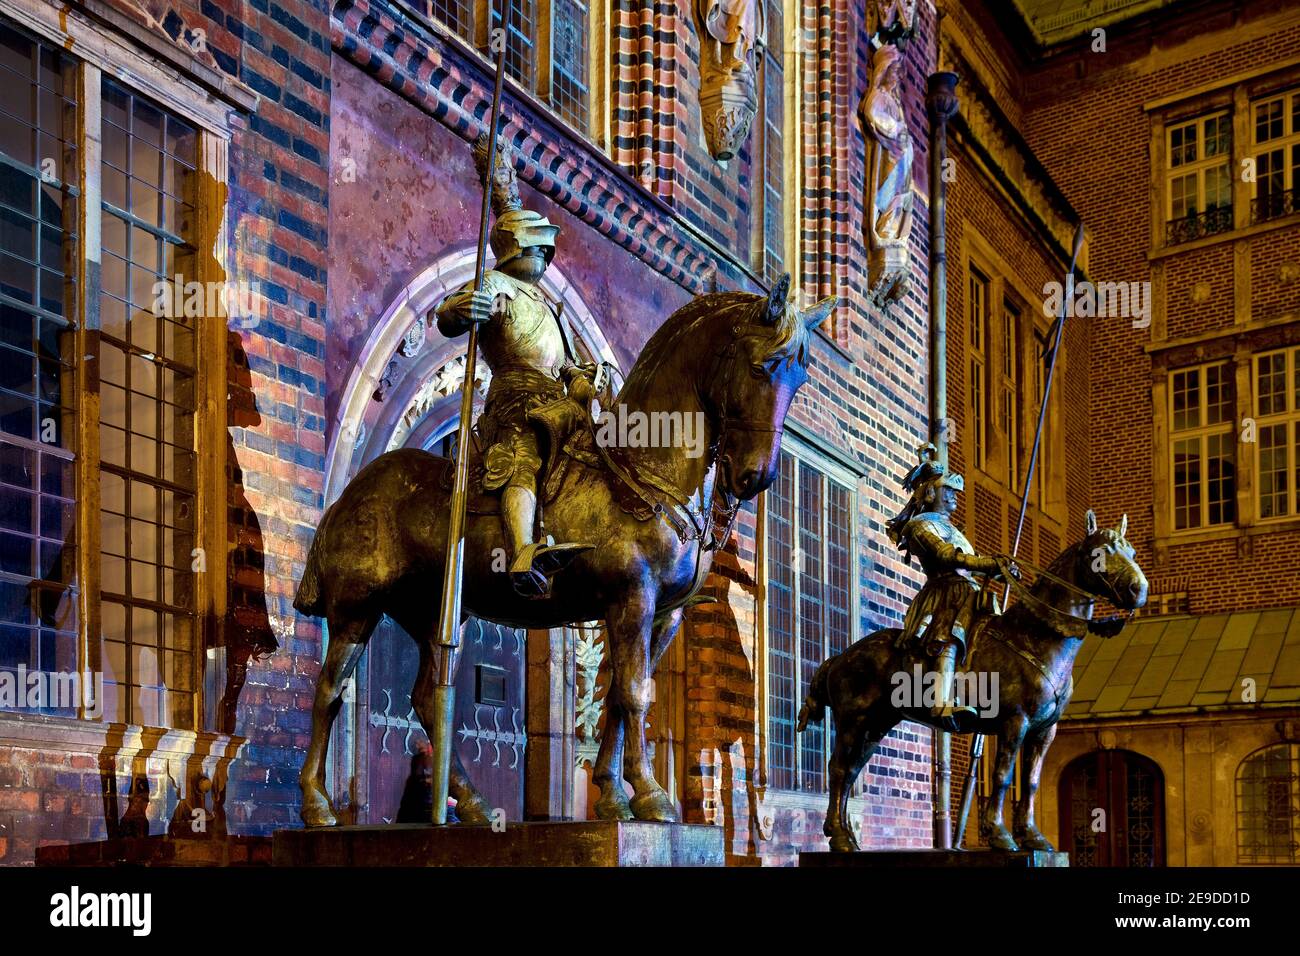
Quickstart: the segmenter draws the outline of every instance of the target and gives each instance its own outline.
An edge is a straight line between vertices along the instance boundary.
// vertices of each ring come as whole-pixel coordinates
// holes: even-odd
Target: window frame
[[[79,166],[73,171],[78,192],[77,226],[80,245],[71,268],[77,293],[67,310],[76,331],[75,354],[76,445],[73,453],[77,495],[75,513],[78,618],[77,666],[84,673],[103,673],[100,585],[101,543],[99,356],[102,248],[101,237],[103,156],[101,96],[104,76],[192,125],[197,132],[193,244],[200,252],[191,281],[218,282],[227,279],[228,238],[226,192],[232,113],[239,108],[115,33],[93,25],[78,12],[35,6],[3,12],[8,25],[40,42],[62,48],[72,60],[77,102],[74,123]],[[193,449],[196,460],[194,542],[203,552],[205,568],[194,587],[195,632],[189,692],[193,696],[187,726],[161,728],[196,733],[212,730],[206,717],[204,669],[208,650],[221,645],[227,598],[226,553],[226,334],[226,322],[195,323],[195,400]],[[89,709],[81,703],[73,720],[122,725]],[[23,713],[4,711],[0,719]]]
[[[1165,451],[1169,494],[1169,529],[1172,536],[1191,535],[1236,527],[1241,520],[1237,504],[1237,491],[1240,486],[1240,450],[1238,446],[1235,419],[1236,402],[1234,363],[1226,358],[1168,369],[1169,383],[1165,409],[1168,439]],[[1223,500],[1231,504],[1232,517],[1225,521],[1212,522],[1208,521],[1210,504],[1209,493],[1208,438],[1226,434],[1232,437],[1234,475],[1232,492]],[[1199,492],[1200,522],[1179,529],[1175,478],[1176,448],[1178,441],[1198,440],[1198,461],[1200,465]],[[1194,372],[1198,375],[1198,425],[1180,429],[1176,427],[1174,404],[1176,392],[1175,381],[1178,375]],[[1234,392],[1231,397],[1232,413],[1227,420],[1210,424],[1206,422],[1207,395],[1205,370],[1218,366],[1224,370],[1223,383]]]
[[[1233,194],[1235,142],[1232,109],[1220,108],[1201,112],[1193,116],[1166,123],[1163,128],[1164,165],[1162,170],[1163,220],[1166,246],[1174,246],[1208,236],[1232,231],[1235,226],[1235,206]],[[1174,217],[1174,182],[1194,175],[1196,184],[1194,214]],[[1213,210],[1207,208],[1206,176],[1211,171],[1222,167],[1227,171],[1228,195],[1227,205],[1216,205]],[[1174,165],[1173,135],[1190,127],[1197,131],[1197,158],[1186,163]],[[1204,151],[1206,125],[1213,120],[1226,123],[1228,134],[1227,150],[1207,158]],[[1215,228],[1198,231],[1197,235],[1188,237],[1176,236],[1172,230],[1178,223],[1195,221],[1213,212],[1221,213],[1223,221]]]
[[[569,0],[572,4],[583,7],[586,13],[585,28],[582,32],[586,42],[584,122],[579,123],[556,106],[552,98],[556,66],[554,56],[554,10],[556,0],[523,0],[532,5],[536,22],[535,37],[529,41],[531,76],[525,80],[511,71],[507,54],[506,81],[545,108],[550,118],[607,151],[611,148],[610,121],[606,107],[609,99],[608,40],[612,0]],[[458,40],[480,60],[489,73],[495,69],[495,59],[489,48],[492,25],[500,12],[496,4],[483,0],[467,0],[469,20],[467,28],[447,22],[434,12],[434,0],[406,0],[402,5],[417,19]]]
[[[1250,130],[1249,155],[1254,164],[1254,179],[1250,184],[1251,210],[1250,223],[1255,224],[1282,218],[1296,211],[1295,195],[1300,183],[1300,87],[1252,99],[1249,103],[1248,125]],[[1280,210],[1267,214],[1264,205],[1269,196],[1261,196],[1260,188],[1263,178],[1259,168],[1262,155],[1275,151],[1282,152],[1282,180]],[[1280,101],[1283,130],[1278,138],[1260,142],[1257,109]]]
[[[1021,477],[1026,461],[1022,444],[1023,415],[1021,388],[1023,377],[1023,357],[1022,337],[1025,320],[1025,309],[1004,290],[1001,300],[1000,325],[1002,353],[1000,357],[998,380],[998,427],[1005,443],[1002,456],[1008,486],[1017,493],[1023,489]],[[1034,399],[1036,406],[1038,399],[1036,393]]]
[[[1250,457],[1255,488],[1255,521],[1260,524],[1269,524],[1296,520],[1300,515],[1300,346],[1292,346],[1255,352],[1250,354],[1251,409],[1255,423],[1255,437],[1253,453]],[[1286,465],[1284,473],[1287,477],[1287,510],[1281,513],[1264,516],[1263,510],[1264,492],[1261,463],[1263,451],[1261,434],[1264,427],[1279,427],[1285,428]],[[1285,409],[1264,414],[1261,411],[1260,360],[1280,355],[1285,357],[1282,370]]]
[[[967,388],[967,432],[970,438],[970,465],[984,472],[988,471],[989,379],[988,357],[990,328],[989,313],[989,301],[993,294],[993,279],[989,271],[970,261],[967,268],[966,353],[968,375]],[[981,290],[979,298],[981,305],[977,316],[976,289]]]
[[[1300,861],[1300,851],[1292,851],[1290,860],[1277,859],[1259,860],[1259,854],[1248,854],[1244,842],[1250,833],[1276,825],[1274,820],[1256,809],[1244,806],[1248,781],[1245,775],[1248,764],[1266,764],[1274,751],[1282,751],[1282,761],[1290,771],[1284,776],[1279,775],[1274,778],[1285,780],[1288,786],[1287,802],[1291,810],[1286,826],[1293,847],[1300,834],[1300,813],[1294,809],[1296,800],[1300,795],[1300,775],[1295,770],[1300,767],[1300,743],[1284,740],[1260,747],[1243,756],[1236,766],[1233,777],[1234,847],[1236,864],[1254,866],[1293,866]],[[1248,826],[1253,820],[1251,812],[1257,814],[1262,825]]]
[[[849,519],[848,532],[849,631],[845,646],[850,646],[862,637],[860,577],[862,559],[857,544],[860,527],[858,487],[859,474],[791,431],[788,424],[779,450],[792,461],[793,479],[791,494],[791,548],[798,549],[801,529],[799,523],[800,465],[807,466],[820,474],[824,483],[833,482],[847,492]],[[823,794],[827,792],[826,769],[833,747],[833,729],[825,717],[822,743],[822,789],[812,790],[802,788],[804,747],[796,733],[792,743],[794,788],[779,787],[771,783],[773,772],[773,716],[770,704],[773,698],[771,587],[771,549],[767,540],[763,542],[764,566],[761,572],[765,606],[763,638],[763,693],[765,723],[763,734],[768,783],[772,791],[791,794]],[[792,714],[797,714],[805,699],[802,686],[802,642],[800,609],[802,568],[797,564],[792,568],[791,589],[792,632],[790,636],[793,661],[794,694],[791,702]],[[829,509],[823,500],[820,526],[821,560],[824,588],[829,578],[828,548],[829,536],[826,532]],[[823,632],[822,661],[829,656],[830,633]],[[765,536],[771,535],[772,517],[768,510],[763,523]],[[770,505],[765,490],[762,507],[769,510]],[[859,780],[853,793],[859,792],[864,783]]]

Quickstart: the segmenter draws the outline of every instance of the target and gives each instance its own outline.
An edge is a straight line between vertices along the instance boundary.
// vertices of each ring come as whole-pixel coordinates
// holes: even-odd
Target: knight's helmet
[[[489,236],[489,241],[496,260],[494,268],[499,269],[505,264],[521,255],[523,250],[530,247],[541,247],[547,265],[553,260],[559,227],[551,223],[541,214],[523,207],[509,146],[498,137],[495,162],[491,171],[491,203],[496,218]],[[488,137],[486,132],[481,134],[475,145],[474,158],[481,179],[486,179],[488,174]]]
[[[902,547],[903,528],[914,516],[925,511],[938,498],[941,487],[950,487],[959,492],[964,491],[964,480],[961,474],[949,471],[938,458],[937,449],[933,443],[926,443],[917,448],[918,463],[899,480],[902,487],[911,494],[901,513],[887,523],[887,531],[891,540]]]

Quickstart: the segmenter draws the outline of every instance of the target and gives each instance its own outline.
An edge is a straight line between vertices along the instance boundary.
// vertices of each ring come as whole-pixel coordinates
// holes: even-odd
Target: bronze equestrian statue
[[[463,597],[465,613],[516,627],[547,628],[600,619],[607,625],[613,675],[595,776],[601,795],[594,808],[601,819],[677,820],[674,806],[654,778],[644,735],[655,667],[679,628],[683,607],[705,579],[719,536],[714,519],[715,493],[728,516],[775,480],[786,410],[807,377],[810,329],[822,323],[837,301],[831,297],[803,312],[787,302],[789,276],[783,276],[768,296],[732,291],[698,297],[671,315],[646,345],[617,398],[630,416],[703,415],[706,453],[692,457],[680,447],[607,447],[595,438],[590,417],[590,388],[577,387],[571,434],[549,428],[537,449],[544,462],[535,485],[535,527],[506,532],[499,514],[503,500],[483,486],[484,474],[505,474],[471,442],[471,476],[478,476],[467,519]],[[312,827],[337,822],[323,784],[329,731],[340,707],[342,691],[381,615],[387,614],[420,644],[421,664],[411,701],[427,733],[432,730],[438,612],[445,557],[452,462],[421,450],[401,449],[382,455],[362,469],[322,517],[294,603],[299,612],[327,618],[330,640],[315,694],[311,741],[300,776],[303,822]],[[517,556],[525,529],[534,541],[601,542],[593,549],[574,550],[540,590],[520,592],[510,574],[493,571],[493,551],[507,547]],[[453,752],[450,787],[462,823],[486,823],[490,812]],[[492,448],[506,442],[515,463],[505,486],[521,488],[532,444],[510,431],[516,418],[504,414],[493,423]],[[591,385],[584,376],[575,376],[575,386]]]
[[[905,627],[879,630],[822,663],[812,677],[796,726],[800,732],[831,709],[837,741],[829,765],[829,801],[824,831],[834,852],[859,849],[847,817],[848,792],[882,740],[902,720],[918,721],[940,729],[996,735],[998,743],[992,793],[981,809],[980,830],[990,848],[1004,850],[1053,848],[1034,823],[1034,804],[1044,758],[1071,697],[1073,661],[1087,633],[1110,638],[1122,628],[1126,617],[1092,621],[1096,600],[1103,598],[1130,613],[1146,603],[1148,583],[1126,538],[1127,515],[1117,529],[1099,529],[1093,511],[1086,512],[1086,537],[1065,549],[1030,588],[1020,583],[1018,568],[1007,558],[981,558],[942,526],[955,506],[956,478],[925,458],[909,478],[914,492],[908,507],[891,525],[891,532],[920,555],[929,579],[907,615]],[[956,705],[943,657],[958,643],[967,655],[966,671],[971,675],[997,674],[998,695],[986,712]],[[1008,578],[1018,601],[1004,614],[997,614],[995,602],[983,603],[976,584],[949,579],[964,572]],[[916,667],[937,667],[938,709],[895,692]],[[1023,790],[1014,812],[1014,837],[1003,820],[1003,803],[1019,756],[1024,756]],[[918,534],[918,519],[930,526]]]

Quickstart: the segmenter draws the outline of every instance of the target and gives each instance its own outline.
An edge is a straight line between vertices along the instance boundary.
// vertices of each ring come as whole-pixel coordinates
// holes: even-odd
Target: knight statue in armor
[[[484,491],[500,495],[502,520],[510,552],[509,574],[516,592],[537,599],[548,595],[550,577],[593,545],[535,540],[539,473],[542,461],[536,412],[577,395],[589,410],[596,368],[576,360],[560,309],[554,307],[539,283],[554,255],[559,228],[537,212],[523,208],[512,163],[503,145],[489,169],[485,135],[474,148],[481,177],[491,176],[492,204],[496,217],[489,239],[496,261],[485,273],[480,292],[471,283],[446,297],[435,309],[439,331],[450,338],[466,333],[473,322],[479,325],[479,347],[492,375],[485,406],[476,426],[484,450],[481,484]]]
[[[918,449],[918,463],[902,481],[904,488],[912,494],[905,508],[887,524],[889,536],[909,560],[916,556],[925,572],[927,581],[909,606],[898,643],[911,647],[932,660],[938,677],[937,698],[931,712],[937,724],[958,733],[977,715],[975,709],[955,701],[954,682],[956,664],[964,662],[972,646],[981,614],[1000,614],[996,594],[976,581],[973,574],[993,579],[1005,572],[1019,577],[1018,568],[1008,560],[978,554],[960,529],[951,520],[965,483],[960,474],[950,472],[937,458],[934,444],[925,444]]]

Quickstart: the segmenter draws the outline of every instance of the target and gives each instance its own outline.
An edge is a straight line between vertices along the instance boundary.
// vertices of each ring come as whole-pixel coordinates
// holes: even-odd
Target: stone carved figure
[[[909,244],[913,205],[913,143],[907,126],[900,90],[902,55],[897,45],[883,45],[873,55],[871,84],[859,106],[859,117],[867,145],[866,186],[864,200],[864,231],[868,252],[870,295],[877,306],[901,300],[907,291],[911,264]]]
[[[511,626],[543,629],[603,619],[612,672],[594,777],[601,794],[594,809],[601,819],[676,821],[674,803],[654,778],[645,731],[655,668],[677,632],[685,607],[701,586],[741,501],[752,499],[776,478],[785,414],[807,375],[811,332],[837,303],[833,296],[804,311],[788,303],[789,276],[784,276],[768,295],[728,292],[700,296],[673,313],[650,339],[616,398],[631,416],[674,412],[703,418],[705,454],[693,457],[678,443],[606,447],[597,441],[589,416],[564,444],[542,492],[546,528],[562,539],[582,537],[601,542],[556,572],[544,597],[519,595],[506,576],[493,568],[493,552],[505,545],[499,498],[480,489],[469,495],[464,548],[463,613]],[[310,826],[334,825],[337,819],[324,788],[329,729],[340,710],[343,690],[382,614],[390,616],[420,645],[420,670],[410,698],[426,732],[435,728],[440,595],[446,554],[453,463],[417,448],[388,451],[361,470],[321,518],[293,605],[300,613],[327,618],[330,640],[315,691],[311,740],[300,775],[303,821]],[[487,823],[491,812],[453,751],[449,788],[463,823]],[[470,468],[473,475],[479,450],[470,448]]]
[[[695,0],[698,27],[701,39],[700,78],[700,99],[706,141],[710,154],[724,164],[738,154],[748,136],[757,111],[758,88],[755,63],[757,50],[766,42],[766,12],[764,0]]]
[[[475,156],[481,177],[489,181],[496,220],[488,238],[497,262],[485,273],[480,291],[471,283],[446,298],[436,309],[438,328],[446,337],[460,336],[475,322],[480,326],[479,346],[492,375],[484,410],[476,426],[485,447],[481,488],[501,496],[501,516],[509,547],[511,580],[519,593],[539,599],[549,590],[549,577],[591,545],[578,542],[557,544],[536,540],[538,476],[542,468],[539,426],[529,415],[565,398],[566,390],[562,377],[575,363],[560,315],[552,306],[538,283],[553,257],[559,229],[540,214],[523,207],[513,166],[505,146],[499,147],[489,170],[486,134],[476,143]]]
[[[977,687],[996,687],[997,695],[966,723],[964,730],[998,737],[992,792],[979,811],[980,831],[989,847],[1001,850],[1052,850],[1052,846],[1035,825],[1035,800],[1045,756],[1055,736],[1056,724],[1071,700],[1073,662],[1086,634],[1109,638],[1120,632],[1128,617],[1092,620],[1096,601],[1105,600],[1131,614],[1146,603],[1148,583],[1126,538],[1127,515],[1116,529],[1101,529],[1092,511],[1086,512],[1086,537],[1070,546],[1028,587],[1011,575],[1009,561],[998,559],[999,573],[1009,575],[1015,602],[1004,614],[979,616],[966,669]],[[915,693],[900,694],[896,675],[909,675],[928,664],[924,652],[900,640],[903,631],[892,627],[875,632],[822,663],[814,674],[796,726],[800,732],[831,709],[837,741],[829,765],[829,803],[824,829],[833,852],[859,849],[847,816],[847,800],[853,784],[883,739],[902,720],[916,720],[945,730]],[[1014,809],[1013,831],[1004,823],[1003,804],[1018,762],[1023,766],[1021,796]]]

